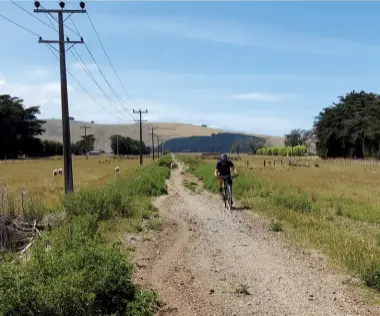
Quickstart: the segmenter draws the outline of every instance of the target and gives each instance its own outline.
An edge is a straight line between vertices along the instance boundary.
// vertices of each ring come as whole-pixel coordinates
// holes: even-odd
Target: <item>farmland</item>
[[[33,160],[26,162],[16,161],[13,163],[4,163],[0,164],[0,183],[5,185],[7,192],[19,200],[22,192],[24,192],[28,200],[39,201],[46,205],[56,208],[64,192],[64,176],[53,176],[53,169],[63,168],[63,160],[61,156],[55,159],[37,160]],[[99,163],[99,161],[104,161],[104,157],[90,157],[87,161],[82,155],[73,159],[73,171],[74,191],[87,188],[99,187],[117,177],[114,169],[117,165],[120,169],[120,173],[123,174],[139,165],[139,159],[114,159],[109,163]],[[144,158],[144,164],[151,164],[151,158]]]
[[[370,287],[380,290],[380,285],[377,280],[380,273],[380,236],[379,232],[380,212],[379,184],[380,168],[359,165],[327,164],[321,162],[309,164],[311,167],[290,167],[285,163],[283,168],[279,162],[274,168],[273,159],[263,168],[263,157],[244,157],[235,161],[240,175],[234,182],[233,193],[235,198],[243,205],[270,220],[275,220],[276,230],[282,230],[286,236],[298,246],[320,250],[326,255],[331,265],[337,269],[360,277],[363,283]],[[188,156],[180,156],[190,167],[190,172],[205,182],[205,189],[216,192],[216,183],[213,174],[215,161],[207,160],[200,161]]]

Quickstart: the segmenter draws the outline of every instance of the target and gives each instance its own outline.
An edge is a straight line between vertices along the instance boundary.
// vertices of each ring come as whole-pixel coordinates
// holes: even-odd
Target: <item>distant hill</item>
[[[71,138],[73,142],[80,140],[82,135],[84,135],[84,129],[79,128],[84,124],[92,127],[86,130],[88,134],[92,134],[96,137],[95,145],[95,149],[111,151],[110,144],[110,135],[117,134],[135,139],[139,139],[139,124],[92,124],[87,122],[75,121],[71,120],[70,123]],[[202,136],[210,136],[213,134],[228,132],[233,134],[237,134],[237,132],[226,131],[217,129],[188,124],[176,123],[151,123],[154,128],[154,132],[160,135],[161,140],[167,140],[181,137]],[[54,119],[52,120],[47,120],[43,127],[46,131],[41,137],[41,139],[53,140],[58,141],[62,141],[62,127],[61,120]],[[244,133],[241,134],[253,136],[261,136],[268,137],[268,141],[274,146],[283,146],[284,142],[283,137],[275,136],[256,135]],[[151,131],[148,125],[144,123],[143,130],[143,141],[149,146],[151,146]],[[154,141],[156,142],[156,137]]]
[[[259,137],[249,135],[221,132],[223,133],[213,134],[210,136],[194,136],[182,138],[178,138],[170,139],[165,142],[165,148],[170,152],[214,152],[218,153],[236,151],[238,142],[240,145],[238,150],[242,153],[251,153],[251,148],[250,150],[249,144],[253,139],[257,139]]]

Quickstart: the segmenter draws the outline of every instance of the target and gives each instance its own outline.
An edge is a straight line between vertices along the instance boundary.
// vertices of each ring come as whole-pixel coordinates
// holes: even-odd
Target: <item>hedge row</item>
[[[297,156],[303,156],[307,154],[307,150],[305,146],[296,146],[292,148],[293,147],[287,146],[289,147],[271,147],[261,148],[256,151],[257,155],[274,156],[292,156],[290,155]]]

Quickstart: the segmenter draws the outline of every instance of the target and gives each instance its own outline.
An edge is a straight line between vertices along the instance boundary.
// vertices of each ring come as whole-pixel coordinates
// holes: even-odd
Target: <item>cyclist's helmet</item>
[[[226,161],[227,160],[227,156],[224,152],[221,156],[221,160]]]

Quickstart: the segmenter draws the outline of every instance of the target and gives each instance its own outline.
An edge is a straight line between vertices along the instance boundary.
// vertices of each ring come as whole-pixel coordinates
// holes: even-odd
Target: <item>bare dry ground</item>
[[[109,139],[112,134],[117,134],[135,139],[139,138],[139,124],[90,124],[86,121],[86,125],[90,125],[92,127],[88,131],[88,133],[94,134],[96,139],[96,147],[100,149],[108,150],[110,145]],[[179,137],[202,136],[209,136],[213,133],[226,132],[231,132],[211,128],[194,125],[178,123],[152,123],[155,129],[155,133],[159,134],[162,139],[167,139]],[[43,139],[62,141],[62,127],[61,120],[46,120],[44,127],[47,131],[40,137]],[[84,130],[79,127],[85,123],[78,121],[70,121],[72,141],[77,141],[81,139],[80,136],[84,134]],[[147,124],[143,129],[143,140],[147,145],[151,145],[151,132]],[[283,137],[275,136],[269,136],[269,141],[275,146],[283,146]],[[263,135],[255,135],[258,136],[265,136]]]
[[[171,178],[167,182],[169,194],[158,198],[155,202],[165,223],[161,232],[141,241],[134,256],[136,267],[135,280],[146,287],[156,289],[165,304],[158,315],[333,315],[341,316],[360,315],[380,315],[379,307],[371,306],[363,301],[355,288],[346,284],[347,277],[333,272],[327,266],[323,257],[315,252],[307,251],[301,252],[288,245],[280,235],[268,231],[267,226],[260,217],[252,216],[252,211],[237,208],[232,211],[225,210],[220,197],[209,193],[189,190],[183,186],[182,165],[179,169],[172,172]]]

